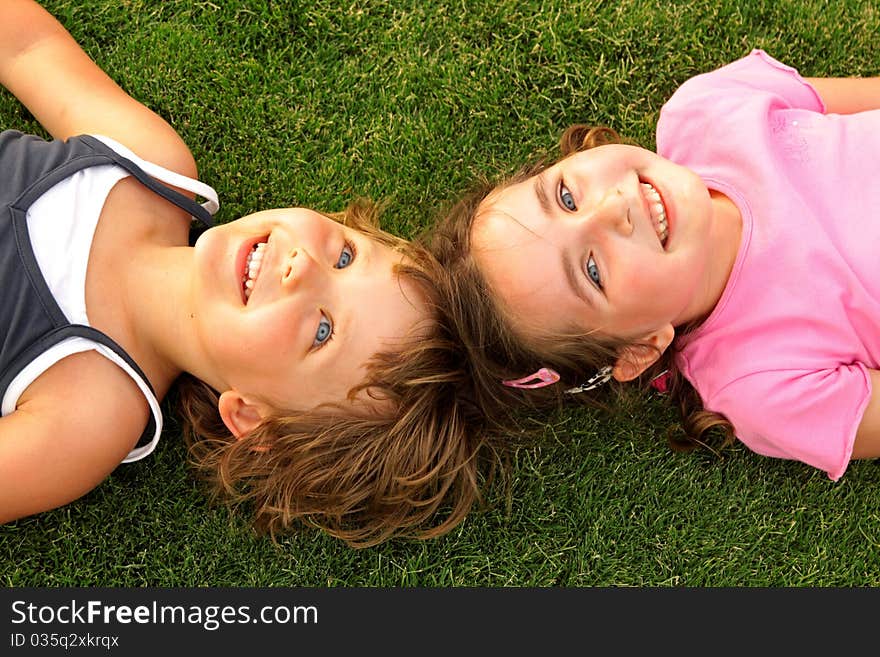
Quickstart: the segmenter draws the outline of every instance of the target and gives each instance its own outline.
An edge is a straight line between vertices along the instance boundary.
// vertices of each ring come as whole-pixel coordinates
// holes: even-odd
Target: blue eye
[[[565,185],[564,182],[560,182],[559,197],[560,201],[565,208],[570,211],[576,211],[577,207],[572,194]]]
[[[338,269],[343,269],[350,265],[354,258],[354,250],[350,243],[346,242],[341,252],[338,260],[334,267]]]
[[[590,255],[587,260],[586,265],[586,273],[593,283],[601,290],[603,287],[600,273],[597,265],[592,255]]]
[[[318,326],[313,344],[313,347],[318,348],[322,346],[332,337],[333,331],[333,327],[331,322],[326,316],[322,315],[321,319]]]

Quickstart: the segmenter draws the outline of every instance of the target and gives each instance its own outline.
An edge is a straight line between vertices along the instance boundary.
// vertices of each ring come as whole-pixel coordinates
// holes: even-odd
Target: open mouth
[[[255,243],[246,257],[242,274],[242,292],[245,302],[249,299],[261,270],[265,250],[267,246],[267,242],[265,239]]]
[[[661,197],[658,191],[650,183],[642,181],[640,183],[642,191],[648,205],[652,223],[662,246],[665,248],[669,235],[669,229],[666,211]]]

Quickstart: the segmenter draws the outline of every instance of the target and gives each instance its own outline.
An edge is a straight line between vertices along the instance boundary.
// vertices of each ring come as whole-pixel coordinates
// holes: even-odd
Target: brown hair
[[[226,428],[218,412],[218,394],[205,383],[186,374],[176,388],[192,462],[210,484],[214,496],[234,506],[247,505],[252,509],[255,529],[273,535],[300,525],[317,527],[357,548],[374,545],[396,536],[430,538],[444,534],[459,524],[475,504],[484,502],[482,490],[492,482],[504,458],[493,442],[492,424],[473,401],[474,387],[460,364],[466,360],[459,343],[452,334],[445,306],[450,290],[443,289],[439,263],[424,248],[379,230],[378,207],[359,201],[338,215],[327,215],[407,254],[409,264],[398,265],[398,275],[411,281],[428,301],[430,312],[429,326],[395,348],[376,354],[368,366],[367,378],[349,394],[361,392],[392,402],[369,416],[358,416],[329,405],[306,413],[279,413],[237,441]]]
[[[471,254],[472,223],[480,216],[482,203],[493,191],[522,181],[536,175],[557,161],[545,156],[500,182],[481,179],[450,210],[427,237],[430,250],[441,264],[446,276],[456,279],[459,310],[457,330],[472,362],[470,368],[483,391],[482,398],[499,407],[541,409],[557,407],[567,399],[608,409],[608,394],[625,392],[625,386],[608,385],[581,394],[567,395],[564,391],[587,380],[603,367],[613,365],[619,356],[636,345],[595,333],[572,332],[564,334],[522,334],[515,329],[505,309],[497,300]],[[722,415],[705,409],[697,392],[674,366],[674,344],[638,380],[643,388],[660,373],[667,371],[669,396],[681,411],[682,423],[678,430],[671,428],[667,433],[670,446],[677,451],[688,451],[700,445],[708,446],[720,435],[723,445],[733,441],[733,425]],[[562,157],[605,144],[623,141],[612,128],[572,125],[561,136],[559,147]],[[521,390],[504,387],[500,381],[518,378],[536,371],[540,366],[556,370],[561,376],[561,384],[536,389]],[[695,327],[676,327],[679,335]]]

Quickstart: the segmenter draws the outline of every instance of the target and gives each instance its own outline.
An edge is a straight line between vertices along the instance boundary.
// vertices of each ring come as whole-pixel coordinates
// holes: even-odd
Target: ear
[[[671,324],[667,325],[649,335],[637,344],[627,347],[617,360],[613,368],[613,375],[616,380],[622,382],[630,381],[636,378],[657,361],[673,340],[675,336],[674,328]]]
[[[225,425],[238,440],[252,431],[263,421],[265,411],[263,405],[251,400],[234,390],[228,390],[220,395],[218,406],[218,410]]]

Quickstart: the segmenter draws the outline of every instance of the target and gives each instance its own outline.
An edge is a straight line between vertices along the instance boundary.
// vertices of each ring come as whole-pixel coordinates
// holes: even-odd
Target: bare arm
[[[142,157],[190,177],[196,177],[196,166],[189,149],[173,128],[159,116],[131,97],[92,61],[60,23],[33,0],[1,0],[0,5],[0,82],[22,102],[53,137],[62,139],[85,133],[106,135],[124,144]]]
[[[872,395],[864,414],[856,435],[852,457],[857,459],[866,458],[880,458],[880,370],[869,370],[872,386]]]
[[[0,524],[62,506],[82,496],[100,484],[119,464],[134,445],[146,421],[146,403],[134,382],[116,365],[94,352],[71,355],[55,365],[31,385],[26,392],[27,397],[14,412],[0,419]],[[82,385],[84,369],[88,371],[88,379],[96,385]],[[95,387],[105,391],[103,395],[95,395]]]
[[[880,108],[880,77],[871,77],[869,78],[807,78],[808,82],[816,89],[826,106],[827,113],[848,114]]]

